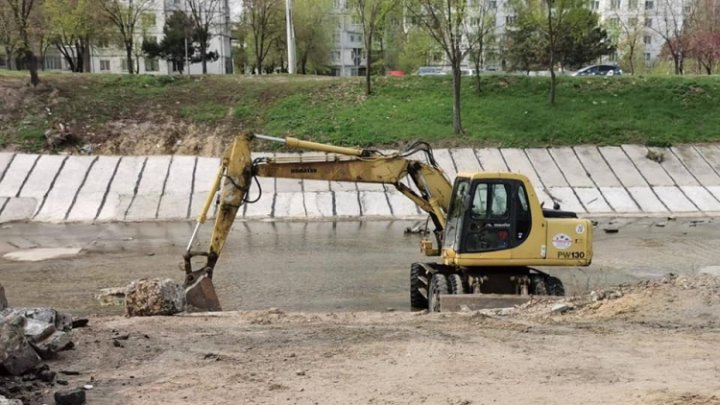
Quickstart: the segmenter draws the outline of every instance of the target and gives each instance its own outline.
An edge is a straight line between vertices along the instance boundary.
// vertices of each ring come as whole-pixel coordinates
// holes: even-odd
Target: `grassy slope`
[[[47,88],[25,93],[31,100],[11,114],[10,126],[0,129],[0,144],[24,144],[25,150],[39,147],[38,139],[46,128],[59,122],[70,123],[78,134],[101,132],[105,122],[119,119],[150,120],[159,115],[211,125],[222,123],[233,130],[253,130],[277,135],[290,134],[319,141],[355,145],[384,145],[418,139],[449,145],[545,146],[588,143],[605,144],[637,143],[657,145],[720,140],[720,77],[683,77],[559,78],[558,105],[551,107],[546,102],[548,79],[519,76],[483,76],[481,96],[475,93],[473,79],[463,80],[463,123],[467,134],[458,137],[452,134],[450,77],[379,78],[375,80],[376,95],[364,97],[361,81],[355,79],[266,77],[262,78],[228,77],[173,78],[62,74],[44,76]],[[0,86],[19,86],[25,78],[15,74],[0,73]],[[49,105],[54,113],[48,117],[44,108]],[[4,106],[0,100],[0,115]]]

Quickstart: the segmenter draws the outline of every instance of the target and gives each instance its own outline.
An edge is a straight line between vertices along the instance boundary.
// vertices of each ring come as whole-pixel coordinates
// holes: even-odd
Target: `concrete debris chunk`
[[[1,395],[0,396],[0,405],[23,405],[23,402],[17,399],[9,399]]]
[[[185,307],[185,293],[183,287],[170,279],[159,279],[143,279],[132,282],[126,289],[125,306],[125,312],[126,316],[141,316],[172,315],[184,311]]]
[[[566,303],[560,303],[553,305],[553,306],[551,310],[552,313],[557,313],[561,314],[566,312],[573,308],[572,304]]]
[[[9,374],[17,376],[21,375],[30,370],[40,363],[41,359],[29,343],[24,334],[24,328],[27,320],[21,316],[16,317],[0,319],[0,363]]]
[[[3,310],[8,307],[8,302],[6,298],[5,293],[4,287],[0,283],[0,310]]]
[[[101,306],[121,306],[125,304],[126,291],[126,287],[117,287],[113,288],[104,288],[100,290],[100,293],[96,294],[95,297],[99,302]]]

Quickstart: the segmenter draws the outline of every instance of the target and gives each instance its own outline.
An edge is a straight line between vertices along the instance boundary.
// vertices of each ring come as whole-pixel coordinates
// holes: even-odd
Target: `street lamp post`
[[[296,74],[296,60],[295,39],[292,16],[292,0],[286,0],[286,19],[287,37],[288,59],[288,74]]]

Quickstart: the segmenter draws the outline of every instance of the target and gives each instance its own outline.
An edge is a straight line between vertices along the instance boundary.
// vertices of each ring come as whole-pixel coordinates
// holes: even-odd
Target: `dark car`
[[[603,64],[599,65],[593,65],[582,68],[572,74],[572,76],[613,76],[622,75],[622,69],[616,65],[612,65]]]

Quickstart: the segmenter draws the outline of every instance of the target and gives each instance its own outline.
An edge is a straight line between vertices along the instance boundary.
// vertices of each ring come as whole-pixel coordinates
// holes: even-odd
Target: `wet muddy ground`
[[[215,286],[226,310],[251,310],[275,307],[288,311],[311,311],[408,310],[408,279],[410,262],[429,260],[418,251],[419,235],[404,235],[404,230],[414,223],[405,221],[377,222],[240,222],[236,224],[215,272]],[[194,224],[178,223],[68,224],[63,225],[7,223],[0,228],[0,255],[26,248],[83,248],[79,255],[36,262],[18,262],[0,258],[0,278],[12,306],[49,306],[79,314],[120,314],[120,307],[101,307],[94,297],[101,288],[125,286],[132,280],[143,277],[168,277],[181,281],[184,274],[178,269],[182,254]],[[711,218],[687,219],[646,218],[601,220],[595,229],[594,262],[589,268],[576,269],[548,268],[544,270],[561,278],[570,294],[587,292],[592,289],[661,276],[668,273],[693,274],[704,266],[720,264],[720,230]],[[208,224],[199,235],[201,244],[208,242],[210,229]],[[604,233],[607,228],[618,229],[617,233]]]

